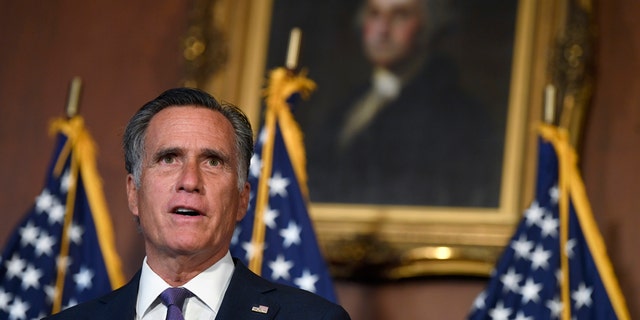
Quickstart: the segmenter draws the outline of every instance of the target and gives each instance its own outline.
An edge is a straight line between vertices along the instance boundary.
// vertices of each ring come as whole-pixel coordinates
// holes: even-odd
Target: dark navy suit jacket
[[[249,270],[240,262],[234,259],[235,270],[217,316],[216,320],[235,319],[259,319],[263,320],[272,319],[351,319],[342,307],[311,293],[295,288],[272,283],[256,275]],[[135,312],[140,276],[139,271],[128,284],[102,297],[73,307],[47,318],[52,320],[71,319],[110,319],[135,319]],[[261,306],[268,307],[268,311],[265,314],[251,310]]]

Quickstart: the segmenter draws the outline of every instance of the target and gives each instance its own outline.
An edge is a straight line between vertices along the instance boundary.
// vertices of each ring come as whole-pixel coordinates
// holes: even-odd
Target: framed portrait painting
[[[392,279],[438,274],[487,276],[527,204],[533,185],[534,126],[540,117],[545,83],[549,81],[548,65],[554,38],[561,25],[562,1],[531,1],[377,0],[346,1],[332,0],[287,0],[253,1],[208,0],[200,2],[199,10],[208,12],[193,24],[211,31],[201,39],[207,46],[220,48],[217,60],[211,58],[206,68],[200,65],[191,74],[199,85],[244,108],[256,124],[259,120],[262,88],[268,70],[285,64],[290,31],[294,26],[303,30],[298,64],[317,85],[316,91],[296,108],[295,115],[305,136],[310,197],[310,210],[323,251],[336,277]]]

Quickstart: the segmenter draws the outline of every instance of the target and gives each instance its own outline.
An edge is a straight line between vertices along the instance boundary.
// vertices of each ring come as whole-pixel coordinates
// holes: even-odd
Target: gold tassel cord
[[[311,80],[307,78],[305,72],[301,72],[298,76],[293,76],[290,71],[284,68],[279,68],[272,71],[270,81],[270,88],[267,93],[268,101],[273,105],[288,153],[297,178],[304,196],[308,199],[307,175],[306,170],[306,155],[303,140],[303,134],[290,109],[287,99],[296,93],[300,94],[303,99],[307,99],[311,93],[316,88],[316,84]]]
[[[568,130],[564,128],[559,128],[549,125],[541,125],[539,130],[543,138],[553,144],[558,156],[560,177],[560,207],[561,227],[560,232],[562,280],[561,285],[563,307],[563,319],[571,319],[570,306],[571,302],[569,296],[569,278],[568,259],[566,251],[566,244],[568,239],[569,219],[569,200],[571,199],[578,219],[579,225],[606,291],[618,319],[628,320],[630,318],[625,299],[620,288],[607,253],[605,244],[596,224],[577,165],[578,157],[571,144]]]
[[[104,197],[101,182],[96,166],[95,156],[96,152],[95,143],[84,126],[84,119],[77,115],[68,120],[62,119],[55,119],[50,126],[50,134],[62,133],[67,136],[67,140],[56,162],[54,174],[59,177],[71,152],[71,175],[74,181],[78,181],[79,177],[83,177],[83,183],[95,226],[98,240],[112,288],[118,288],[125,284],[125,278],[121,268],[121,261],[115,249],[114,233]],[[61,250],[60,254],[61,260],[58,264],[58,274],[56,282],[56,294],[54,300],[54,313],[60,310],[66,267],[64,261],[68,256],[68,249],[69,245],[68,232],[73,217],[76,192],[76,183],[71,183],[67,198],[67,203],[62,235]]]
[[[257,193],[252,239],[252,245],[254,253],[249,262],[249,267],[254,273],[261,274],[265,231],[265,226],[263,222],[263,215],[268,203],[268,180],[271,175],[273,166],[273,152],[276,126],[279,122],[285,145],[293,166],[295,174],[303,194],[308,200],[308,193],[306,169],[306,161],[302,133],[290,110],[287,99],[298,92],[304,100],[315,88],[315,83],[309,79],[303,74],[295,76],[288,70],[284,68],[278,68],[271,71],[268,86],[265,93],[266,97],[266,107],[264,128],[265,132],[263,148],[261,156],[262,165]]]
[[[563,304],[562,317],[565,320],[571,320],[571,309],[570,290],[569,286],[570,280],[569,260],[567,253],[566,246],[569,236],[569,208],[570,204],[569,191],[568,170],[571,163],[571,159],[567,144],[559,143],[555,145],[558,158],[559,174],[559,205],[560,227],[560,259],[562,279],[561,284],[561,300]],[[560,136],[560,141],[566,141],[566,131],[562,130],[558,132]]]
[[[265,116],[265,124],[263,130],[265,130],[265,135],[262,153],[262,166],[258,183],[257,195],[252,237],[253,254],[250,259],[249,264],[250,270],[261,276],[261,270],[263,254],[262,253],[264,244],[265,232],[265,226],[263,223],[263,213],[268,203],[268,177],[270,177],[272,168],[273,151],[275,136],[275,115],[273,111],[268,109]]]
[[[58,261],[57,262],[57,272],[55,290],[52,312],[54,314],[61,311],[61,307],[64,290],[64,284],[66,276],[69,247],[70,238],[69,238],[68,234],[73,218],[73,217],[77,187],[77,183],[71,183],[67,194],[66,207],[61,238],[61,247]],[[71,158],[70,174],[74,181],[77,181],[78,173],[78,162],[75,156]],[[69,138],[65,146],[73,144]],[[60,159],[64,157],[60,157],[57,162],[60,163]]]

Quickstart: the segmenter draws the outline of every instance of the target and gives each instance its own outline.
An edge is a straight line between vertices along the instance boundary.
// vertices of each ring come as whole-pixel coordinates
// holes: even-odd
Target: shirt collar
[[[389,99],[387,100],[392,100],[398,97],[402,86],[402,82],[401,78],[389,71],[385,69],[381,68],[376,68],[372,74],[373,90],[378,93],[383,97]]]
[[[202,301],[217,314],[223,298],[232,276],[235,267],[229,251],[223,258],[202,272],[182,286],[192,292],[196,297]],[[145,314],[150,308],[160,303],[157,299],[161,292],[170,287],[165,281],[150,268],[145,257],[143,262],[140,279],[136,309],[137,314],[141,316]]]

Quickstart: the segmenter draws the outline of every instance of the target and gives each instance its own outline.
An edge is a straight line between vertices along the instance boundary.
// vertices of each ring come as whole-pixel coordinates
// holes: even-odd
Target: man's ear
[[[133,215],[138,216],[138,192],[135,180],[132,174],[128,174],[126,180],[126,186],[128,205],[129,209]]]
[[[245,182],[244,188],[241,192],[239,202],[238,211],[236,217],[236,221],[239,221],[243,219],[247,211],[249,203],[250,197],[251,187],[249,183],[250,182]]]

